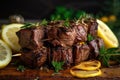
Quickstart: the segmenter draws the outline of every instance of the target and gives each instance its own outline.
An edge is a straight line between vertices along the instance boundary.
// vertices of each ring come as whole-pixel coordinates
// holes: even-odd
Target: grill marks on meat
[[[74,42],[76,36],[76,32],[74,28],[58,27],[51,27],[51,29],[49,29],[47,34],[48,42],[54,46],[54,47],[57,46],[61,46],[65,47],[68,46],[72,46]]]
[[[80,24],[75,26],[75,30],[77,35],[76,34],[76,38],[75,42],[83,42],[87,41],[87,30],[84,28],[86,27]]]
[[[73,62],[72,52],[72,48],[68,47],[55,47],[57,48],[53,48],[52,51],[51,56],[52,54],[51,60],[53,61],[62,62],[60,61],[64,62],[64,66],[66,67],[70,67]]]
[[[17,32],[17,35],[19,39],[19,42],[22,48],[21,49],[22,53],[21,60],[26,64],[31,67],[39,67],[46,63],[50,66],[52,61],[62,61],[64,62],[64,66],[65,68],[69,68],[71,65],[75,65],[81,62],[82,61],[86,60],[89,58],[94,58],[98,56],[100,47],[104,45],[103,40],[99,38],[97,38],[97,22],[93,19],[89,19],[84,21],[85,24],[81,23],[77,24],[75,22],[71,21],[70,22],[70,26],[68,27],[63,26],[64,22],[65,21],[61,21],[51,22],[47,24],[49,25],[42,27],[42,26],[34,28],[27,29],[23,29]],[[87,40],[87,35],[90,34],[95,38],[95,39],[89,42]],[[84,42],[84,44],[80,44],[83,42]]]
[[[33,50],[41,47],[42,45],[43,47],[43,42],[40,40],[43,39],[44,35],[44,30],[41,26],[40,28],[36,28],[24,29],[21,30],[16,33],[19,39],[19,44],[20,44],[22,48],[26,48],[31,49]]]
[[[21,60],[28,66],[32,68],[43,66],[42,65],[46,62],[47,58],[47,48],[43,47],[42,48],[35,50],[24,52],[22,53]]]
[[[95,39],[89,42],[90,52],[91,52],[90,57],[91,58],[95,58],[99,55],[99,51],[102,46],[104,46],[104,43],[102,39],[98,38]]]
[[[85,20],[84,21],[84,22],[87,26],[88,30],[88,34],[90,34],[94,37],[97,37],[98,24],[95,19],[90,19],[92,18]]]
[[[73,53],[74,59],[74,64],[79,64],[80,62],[85,60],[89,58],[88,57],[90,53],[90,49],[88,45],[86,44],[76,44],[75,46],[74,44],[74,48],[73,51],[74,49]]]

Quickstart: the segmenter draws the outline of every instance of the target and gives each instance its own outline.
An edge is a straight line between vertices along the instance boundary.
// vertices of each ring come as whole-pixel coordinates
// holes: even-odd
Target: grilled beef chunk
[[[88,45],[86,44],[76,44],[75,46],[74,44],[73,50],[74,64],[76,64],[80,63],[80,62],[85,60],[89,58],[88,57],[90,53],[90,49]]]
[[[102,39],[98,38],[95,39],[89,42],[90,51],[91,53],[90,57],[92,58],[96,58],[99,54],[99,51],[102,46],[104,46],[104,43]]]
[[[95,19],[90,18],[85,20],[84,19],[84,23],[87,25],[88,29],[88,34],[90,34],[94,37],[97,37],[97,34],[98,24]]]
[[[87,31],[85,26],[81,24],[75,26],[75,30],[77,35],[75,41],[75,43],[80,42],[85,42],[87,39]]]
[[[26,65],[32,67],[30,68],[40,67],[41,66],[46,62],[47,58],[47,48],[43,47],[42,47],[39,49],[30,51],[26,51],[22,53],[21,58],[21,59]]]
[[[68,46],[72,46],[74,42],[76,35],[75,29],[71,27],[69,28],[63,26],[63,27],[58,26],[54,25],[53,27],[49,28],[48,29],[47,33],[48,32],[47,34],[48,42],[54,46],[54,47],[57,46],[61,46],[65,47]]]
[[[102,39],[98,38],[97,37],[97,25],[98,25],[95,19],[86,19],[82,21],[77,23],[77,22],[70,21],[69,24],[69,26],[65,26],[64,23],[66,22],[62,21],[54,21],[49,23],[45,26],[43,27],[39,27],[27,29],[23,29],[17,32],[17,35],[19,39],[19,42],[22,48],[21,49],[22,53],[23,52],[21,57],[22,61],[26,63],[28,66],[33,67],[39,67],[46,63],[48,63],[49,67],[51,65],[51,61],[63,61],[64,63],[64,67],[67,68],[72,66],[70,65],[75,65],[81,62],[82,61],[86,60],[89,58],[95,58],[99,55],[99,51],[100,49],[104,44]],[[89,42],[88,40],[87,42],[87,35],[90,34],[95,38],[95,39]],[[46,48],[42,47],[45,46]]]
[[[53,61],[57,61],[58,62],[63,61],[64,63],[64,67],[65,67],[69,68],[73,62],[72,52],[72,48],[68,47],[56,47],[52,49],[51,58],[50,62]]]
[[[22,29],[16,33],[19,39],[19,43],[22,48],[26,48],[34,50],[34,49],[39,48],[43,45],[43,42],[40,40],[43,39],[44,35],[44,29],[41,27],[37,28],[33,28],[27,29]]]

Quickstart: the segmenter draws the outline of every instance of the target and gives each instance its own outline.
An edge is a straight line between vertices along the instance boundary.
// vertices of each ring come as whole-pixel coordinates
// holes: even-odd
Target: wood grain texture
[[[38,69],[32,69],[28,68],[23,72],[18,71],[16,66],[13,65],[13,60],[6,68],[2,69],[0,69],[0,80],[114,80],[112,79],[116,80],[120,80],[120,67],[119,65],[108,68],[101,68],[102,72],[102,75],[98,77],[89,78],[81,79],[74,77],[69,73],[69,69],[64,70],[60,71],[60,74],[57,74],[53,75],[54,71],[52,70],[48,71],[48,72]]]

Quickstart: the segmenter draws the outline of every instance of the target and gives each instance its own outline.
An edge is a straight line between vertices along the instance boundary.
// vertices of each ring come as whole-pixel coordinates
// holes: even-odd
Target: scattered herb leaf
[[[25,25],[21,27],[23,29],[30,28],[36,25],[32,23],[25,23]]]
[[[64,62],[62,62],[52,61],[52,64],[54,68],[56,73],[60,72],[58,71],[61,70],[62,70],[62,65],[63,67]]]
[[[90,34],[88,34],[87,37],[87,41],[91,41],[95,38]]]
[[[52,15],[51,17],[51,21],[56,21],[61,19],[61,16],[59,15]]]
[[[23,65],[19,65],[17,68],[18,71],[24,72],[25,68]]]
[[[70,25],[70,23],[68,19],[66,19],[63,25],[66,27],[69,27]]]
[[[41,25],[47,25],[48,23],[49,22],[45,19],[43,19],[40,24]]]

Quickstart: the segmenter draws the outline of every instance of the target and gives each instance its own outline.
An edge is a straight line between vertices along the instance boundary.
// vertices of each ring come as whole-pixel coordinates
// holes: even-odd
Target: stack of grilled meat
[[[30,28],[24,29],[22,29],[16,33],[19,39],[19,43],[21,47],[22,57],[21,55],[21,60],[26,64],[31,67],[40,67],[45,64],[46,64],[49,66],[50,66],[52,61],[56,61],[59,62],[63,61],[64,63],[64,67],[67,68],[68,68],[74,65],[78,64],[82,61],[95,58],[99,55],[100,46],[101,48],[104,44],[102,39],[98,37],[97,36],[98,23],[97,23],[95,19],[91,18],[87,19],[83,19],[75,21],[68,21],[67,25],[65,25],[66,23],[66,21],[52,21],[48,23],[45,25],[34,26]]]

